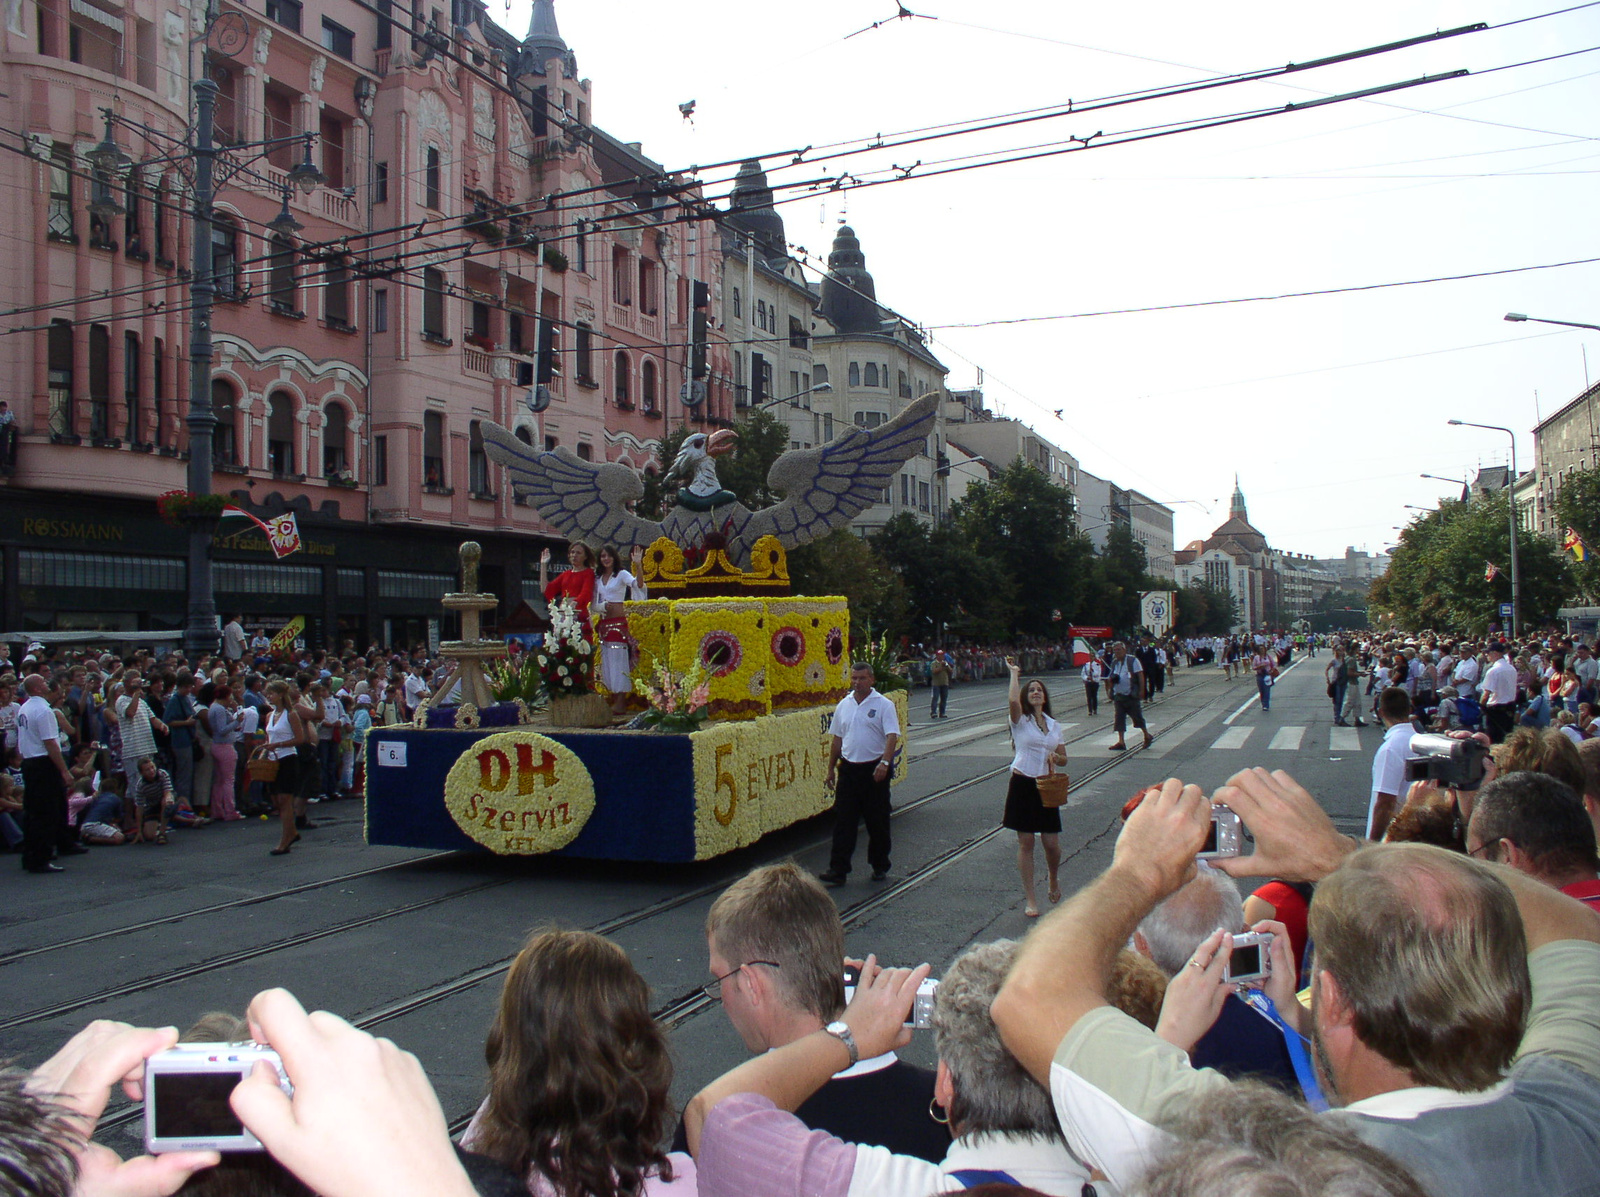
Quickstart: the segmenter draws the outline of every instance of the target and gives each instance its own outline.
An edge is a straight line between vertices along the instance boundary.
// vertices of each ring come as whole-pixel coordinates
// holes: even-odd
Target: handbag
[[[1053,763],[1047,759],[1047,774],[1035,779],[1042,805],[1048,808],[1057,808],[1067,803],[1070,786],[1070,779],[1067,773],[1059,773],[1054,770]]]
[[[249,775],[252,781],[269,782],[276,780],[279,770],[279,760],[275,757],[266,755],[266,749],[263,745],[249,759],[247,765]]]

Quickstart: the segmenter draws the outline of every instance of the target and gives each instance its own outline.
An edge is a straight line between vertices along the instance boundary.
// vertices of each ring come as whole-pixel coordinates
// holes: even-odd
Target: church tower
[[[1237,473],[1236,472],[1235,485],[1230,504],[1229,518],[1249,522],[1244,498]]]
[[[828,260],[829,274],[823,279],[819,309],[840,333],[878,332],[883,324],[883,316],[875,300],[875,285],[872,275],[866,268],[859,241],[850,225],[843,225],[838,229]]]

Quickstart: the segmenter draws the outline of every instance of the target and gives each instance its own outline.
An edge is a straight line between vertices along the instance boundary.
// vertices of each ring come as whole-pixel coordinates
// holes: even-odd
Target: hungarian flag
[[[295,514],[291,512],[263,521],[252,514],[231,504],[222,511],[220,518],[244,518],[254,524],[265,534],[276,557],[280,559],[301,549],[302,545]]]
[[[1572,527],[1566,527],[1562,545],[1563,550],[1571,552],[1577,562],[1586,561],[1587,551],[1586,546],[1581,536]]]
[[[1486,562],[1485,577],[1486,582],[1493,582],[1498,575],[1499,569],[1493,562]]]

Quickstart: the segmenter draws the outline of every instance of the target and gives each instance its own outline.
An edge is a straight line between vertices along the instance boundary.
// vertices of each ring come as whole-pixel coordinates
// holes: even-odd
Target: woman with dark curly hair
[[[668,1098],[673,1072],[666,1039],[650,1014],[648,987],[619,946],[588,932],[546,929],[534,933],[511,966],[484,1050],[490,1071],[489,1092],[461,1139],[463,1148],[491,1157],[524,1176],[533,1197],[692,1197],[696,1192],[695,1165],[688,1156],[661,1149],[675,1113]]]

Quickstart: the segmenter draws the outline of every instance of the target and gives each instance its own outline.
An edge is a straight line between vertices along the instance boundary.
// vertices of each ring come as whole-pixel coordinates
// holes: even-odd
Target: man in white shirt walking
[[[1381,840],[1406,788],[1405,763],[1410,756],[1411,741],[1415,731],[1411,718],[1412,710],[1409,696],[1400,686],[1389,686],[1378,697],[1378,712],[1385,728],[1385,735],[1373,761],[1371,794],[1369,804],[1367,838],[1374,841]]]
[[[818,876],[826,885],[844,884],[851,868],[860,822],[865,819],[868,837],[867,854],[874,882],[886,879],[890,865],[890,778],[900,731],[895,705],[874,689],[875,675],[871,664],[857,661],[851,668],[851,693],[839,702],[834,713],[826,786],[835,790],[833,843],[829,868]]]
[[[1479,690],[1486,730],[1494,743],[1502,743],[1510,733],[1514,724],[1517,683],[1515,667],[1507,657],[1505,645],[1500,642],[1491,642],[1486,649],[1489,663]]]
[[[75,842],[67,816],[66,792],[73,780],[59,745],[59,724],[46,698],[47,684],[42,675],[34,674],[25,678],[24,687],[28,697],[16,717],[17,744],[23,759],[25,829],[22,864],[26,871],[37,874],[63,872],[62,866],[52,862],[52,854],[67,855],[85,854],[88,850]]]

